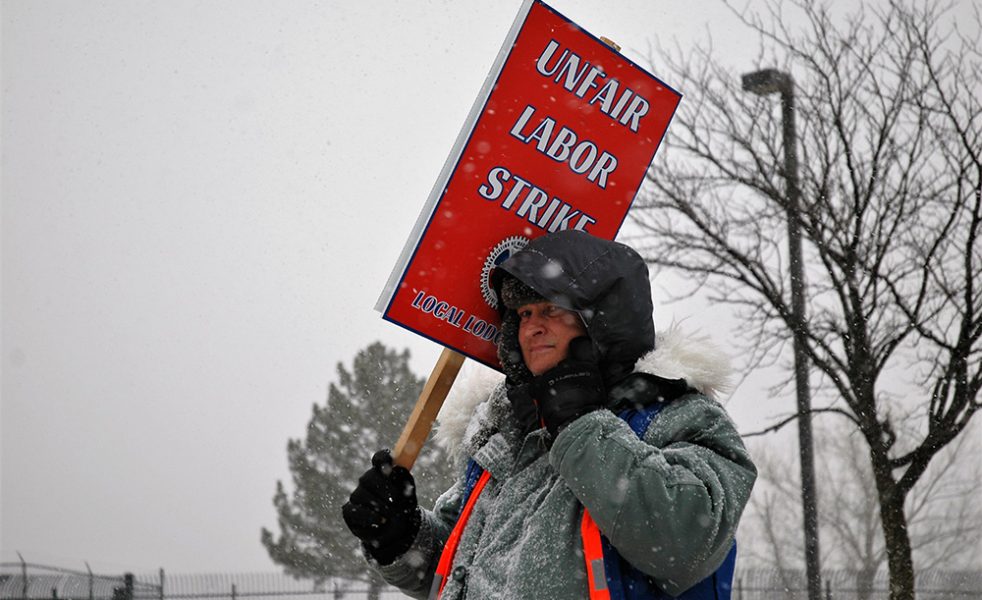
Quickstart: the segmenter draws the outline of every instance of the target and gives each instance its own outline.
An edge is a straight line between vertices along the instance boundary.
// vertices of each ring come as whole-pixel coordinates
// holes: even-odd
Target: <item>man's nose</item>
[[[527,318],[522,329],[523,329],[526,336],[531,336],[543,333],[545,329],[544,325],[545,321],[543,317],[534,315]]]

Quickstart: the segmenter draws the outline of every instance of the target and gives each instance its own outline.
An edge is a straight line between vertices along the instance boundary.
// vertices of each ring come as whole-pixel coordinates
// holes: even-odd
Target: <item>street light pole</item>
[[[743,90],[762,96],[777,92],[781,95],[784,162],[786,184],[792,320],[795,382],[796,388],[805,552],[809,600],[821,600],[821,588],[817,497],[816,493],[809,379],[804,333],[805,309],[799,187],[794,95],[794,83],[789,73],[770,68],[742,75]]]

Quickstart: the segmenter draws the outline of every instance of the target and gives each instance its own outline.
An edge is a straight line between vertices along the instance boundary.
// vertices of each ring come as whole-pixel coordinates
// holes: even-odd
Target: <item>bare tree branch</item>
[[[895,598],[912,598],[914,581],[905,503],[941,452],[961,436],[982,404],[982,294],[974,281],[982,277],[982,58],[979,41],[965,36],[946,7],[899,0],[869,8],[862,2],[852,15],[835,15],[818,0],[772,0],[743,10],[723,0],[762,41],[763,67],[776,67],[794,75],[802,230],[808,303],[804,337],[817,392],[837,399],[823,411],[843,414],[858,429],[867,446]],[[741,319],[748,366],[778,359],[796,323],[791,304],[784,236],[789,208],[778,102],[742,91],[738,77],[715,60],[709,45],[661,52],[656,61],[687,94],[632,216],[645,237],[637,245],[652,265],[677,272],[712,301],[733,307]],[[793,415],[749,437],[775,432],[798,417]],[[885,394],[899,381],[908,394]],[[792,26],[793,16],[804,18],[804,27]]]

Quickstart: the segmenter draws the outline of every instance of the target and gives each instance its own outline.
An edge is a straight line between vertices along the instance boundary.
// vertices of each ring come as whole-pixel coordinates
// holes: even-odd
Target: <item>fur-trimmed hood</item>
[[[475,365],[467,370],[453,387],[438,416],[438,426],[435,436],[436,443],[445,449],[459,462],[478,448],[494,433],[512,428],[512,411],[505,393],[504,376],[487,368]],[[731,388],[732,369],[729,357],[709,340],[708,336],[684,332],[676,324],[668,329],[657,333],[658,344],[656,349],[643,355],[635,364],[634,371],[672,380],[684,379],[688,387],[716,401]]]
[[[540,297],[578,314],[592,343],[605,384],[611,387],[630,373],[637,360],[655,347],[655,329],[652,317],[653,309],[648,269],[644,259],[633,249],[622,243],[597,237],[579,230],[564,230],[538,237],[497,267],[492,274],[492,283],[501,300],[502,285],[507,276],[513,277]],[[525,383],[532,376],[523,361],[518,340],[519,320],[514,309],[503,310],[498,350],[499,362],[513,384]]]

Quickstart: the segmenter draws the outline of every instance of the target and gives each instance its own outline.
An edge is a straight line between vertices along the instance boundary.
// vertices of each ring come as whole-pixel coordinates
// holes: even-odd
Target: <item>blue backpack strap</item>
[[[604,565],[611,600],[730,600],[736,556],[736,546],[735,542],[721,565],[715,572],[678,596],[671,596],[659,589],[651,578],[631,565],[614,549],[605,536],[601,536],[604,556]],[[659,402],[637,409],[628,409],[618,413],[619,418],[624,419],[639,438],[643,438],[653,420],[665,405]]]
[[[654,403],[640,409],[628,409],[621,411],[618,415],[621,419],[625,420],[634,432],[639,438],[643,438],[650,424],[663,407],[663,403]]]
[[[471,457],[466,465],[464,490],[460,502],[458,513],[462,510],[471,494],[478,480],[485,470]]]

